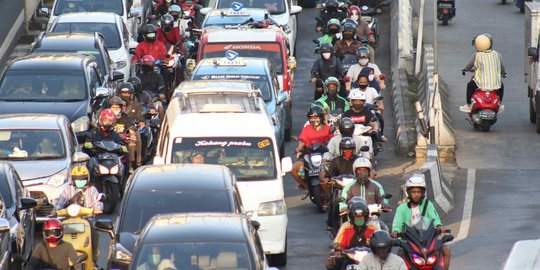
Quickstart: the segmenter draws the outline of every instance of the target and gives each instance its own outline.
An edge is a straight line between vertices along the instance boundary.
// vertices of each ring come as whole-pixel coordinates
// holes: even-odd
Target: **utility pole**
[[[417,38],[416,50],[415,71],[415,75],[417,75],[420,71],[422,55],[423,32],[424,24],[424,18],[425,0],[421,0],[420,4],[419,19],[419,24]]]

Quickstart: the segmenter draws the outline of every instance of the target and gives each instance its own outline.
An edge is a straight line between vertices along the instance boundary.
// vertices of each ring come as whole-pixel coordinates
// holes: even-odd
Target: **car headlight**
[[[118,174],[119,170],[119,167],[120,166],[116,165],[112,167],[109,171],[110,174],[113,175],[114,175]]]
[[[102,175],[106,175],[110,173],[108,172],[110,172],[108,168],[102,165],[99,165],[98,167],[99,173]]]
[[[68,178],[67,169],[64,169],[58,173],[51,176],[47,182],[47,184],[54,187],[58,187],[62,185],[67,182]]]
[[[67,207],[67,212],[70,217],[77,217],[79,215],[81,208],[81,206],[77,204],[73,204]]]
[[[89,127],[90,123],[90,120],[88,116],[83,116],[72,122],[71,126],[75,133],[80,132],[87,131]]]
[[[116,70],[117,69],[121,69],[125,67],[126,67],[127,63],[126,61],[119,61],[115,63]]]
[[[278,201],[274,201],[262,203],[259,206],[258,212],[258,216],[266,216],[281,215],[286,214],[287,210],[284,200],[276,200]]]
[[[114,259],[118,261],[126,263],[130,263],[132,259],[132,254],[124,247],[119,243],[118,242],[115,246],[114,255]]]

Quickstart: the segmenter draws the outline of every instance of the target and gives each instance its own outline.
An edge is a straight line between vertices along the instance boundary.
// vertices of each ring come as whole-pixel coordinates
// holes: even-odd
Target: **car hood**
[[[41,161],[37,160],[19,161],[9,161],[14,166],[20,177],[24,181],[37,180],[35,179],[47,178],[65,169],[69,166],[69,160],[65,159],[60,160],[45,160]]]
[[[288,25],[290,16],[288,12],[284,12],[286,13],[278,14],[273,15],[272,13],[271,18],[276,21],[278,25]]]
[[[4,101],[0,101],[0,114],[11,113],[38,113],[57,114],[64,115],[72,122],[80,117],[88,114],[90,109],[87,99],[82,101],[70,102],[19,102],[15,101],[11,102]]]
[[[246,211],[257,211],[261,203],[279,200],[283,199],[284,197],[282,181],[280,180],[253,181],[237,181],[237,185],[239,189],[243,205]]]
[[[120,48],[113,50],[114,49],[109,49],[109,54],[111,58],[112,61],[116,63],[116,62],[121,61],[126,61],[128,58],[127,52],[122,48]]]

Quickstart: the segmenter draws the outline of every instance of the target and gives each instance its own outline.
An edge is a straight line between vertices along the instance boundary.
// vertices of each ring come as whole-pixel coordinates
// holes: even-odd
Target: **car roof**
[[[210,58],[202,59],[197,66],[197,67],[192,75],[209,74],[235,74],[258,75],[264,75],[268,74],[269,70],[270,64],[268,60],[263,58],[243,57],[239,56],[238,60],[242,60],[246,65],[232,66],[225,66],[216,64],[213,62],[222,60],[225,58]]]
[[[60,129],[60,125],[61,121],[67,121],[67,119],[64,115],[46,114],[32,114],[0,114],[0,130],[5,129]]]
[[[99,46],[96,39],[96,35],[89,33],[65,33],[59,32],[61,33],[48,33],[42,36],[42,38],[37,40],[32,50],[43,51],[60,51],[64,50],[75,51],[79,51],[92,49],[94,50],[99,48]]]
[[[168,190],[175,191],[179,189],[186,190],[204,190],[208,191],[213,190],[217,191],[224,190],[228,190],[232,189],[233,175],[227,167],[218,165],[196,164],[169,164],[167,165],[149,165],[138,168],[133,177],[132,182],[132,190]]]
[[[143,234],[144,242],[246,242],[249,219],[247,216],[240,214],[214,213],[189,213],[187,214],[160,214],[153,217],[147,224]]]
[[[247,94],[245,95],[254,94],[260,96],[262,95],[260,91],[253,82],[248,81],[234,80],[194,80],[190,81],[185,81],[180,84],[175,90],[172,96],[181,96],[180,93],[184,94],[182,95],[209,93],[207,94],[220,93],[230,93]]]
[[[10,65],[8,69],[18,70],[25,69],[43,69],[66,70],[81,70],[81,63],[85,61],[88,58],[95,60],[95,56],[81,54],[71,53],[41,53],[39,54],[32,54],[15,59]]]
[[[205,30],[205,35],[207,35],[207,43],[229,42],[233,42],[237,43],[244,42],[277,42],[279,36],[284,37],[278,28],[270,28],[266,29],[226,29],[228,30],[220,29],[211,29]]]
[[[78,12],[76,13],[69,13],[63,14],[57,17],[56,20],[57,23],[111,23],[115,24],[117,21],[122,20],[120,16],[114,13],[104,12]]]
[[[233,12],[232,8],[223,8],[219,9],[212,9],[208,11],[206,16],[220,16],[225,13],[225,17],[235,17],[233,16],[241,17],[245,17],[260,18],[264,19],[264,17],[268,15],[268,11],[266,9],[260,8],[243,8],[237,12],[241,12],[241,15],[226,15],[230,12]]]

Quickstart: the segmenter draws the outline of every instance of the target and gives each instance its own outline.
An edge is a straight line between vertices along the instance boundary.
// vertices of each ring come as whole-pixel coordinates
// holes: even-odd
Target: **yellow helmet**
[[[474,41],[474,45],[477,51],[479,52],[483,52],[488,50],[491,49],[492,45],[491,37],[489,35],[485,34],[481,34],[476,37]]]
[[[71,173],[71,177],[73,181],[78,180],[89,180],[89,173],[88,169],[84,166],[75,166],[74,168],[73,166]]]

